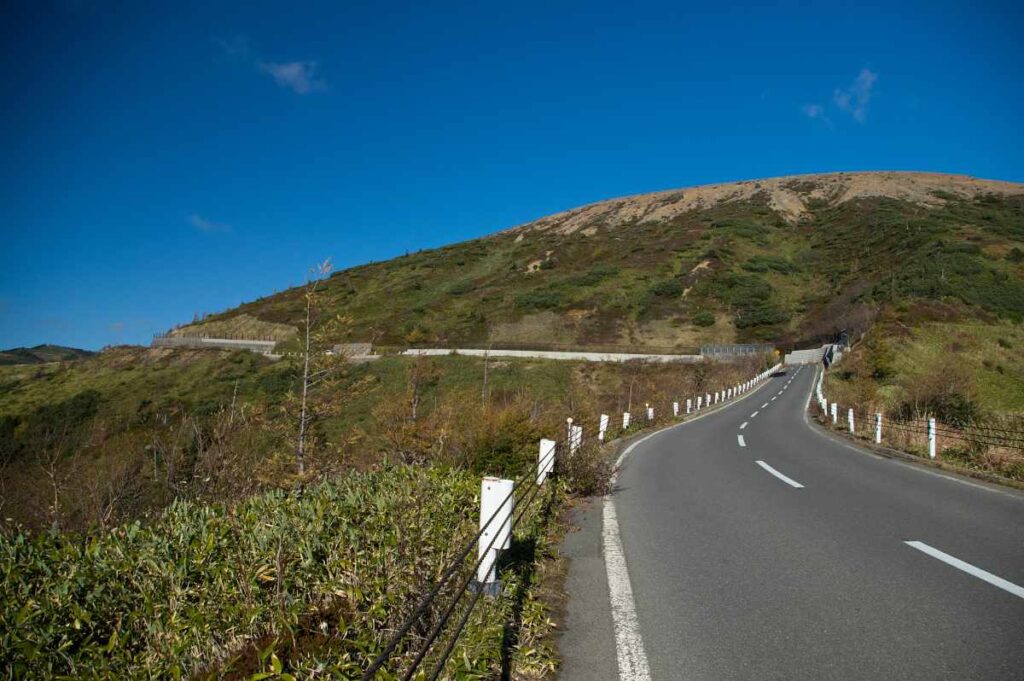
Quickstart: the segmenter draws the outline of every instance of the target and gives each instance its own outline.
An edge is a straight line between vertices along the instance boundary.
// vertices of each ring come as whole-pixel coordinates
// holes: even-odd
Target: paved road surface
[[[571,558],[567,629],[560,644],[565,660],[563,679],[1024,679],[1024,494],[874,455],[825,434],[805,419],[805,407],[813,384],[814,368],[788,369],[730,407],[641,441],[629,454],[610,499],[583,507],[578,514],[582,530],[569,536],[565,547]]]

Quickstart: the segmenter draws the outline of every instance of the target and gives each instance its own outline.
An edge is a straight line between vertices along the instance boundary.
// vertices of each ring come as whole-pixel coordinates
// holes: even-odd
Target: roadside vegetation
[[[922,456],[927,456],[927,418],[935,418],[938,424],[937,453],[946,463],[1024,482],[1024,360],[1016,350],[1024,341],[1024,329],[1018,324],[963,321],[962,310],[943,308],[915,309],[918,323],[911,327],[899,327],[892,318],[881,320],[826,376],[825,393],[845,408],[853,407],[861,421],[861,436],[872,436],[874,414],[882,412],[886,444]],[[845,413],[840,415],[840,426],[845,426]],[[945,316],[959,321],[944,321]]]
[[[562,438],[569,413],[586,425],[586,443],[574,457],[562,457],[554,487],[521,523],[502,567],[503,596],[484,600],[473,613],[449,663],[452,678],[493,678],[511,669],[518,678],[543,678],[555,669],[551,590],[543,575],[557,568],[551,523],[567,496],[604,492],[611,466],[593,437],[599,412],[613,414],[610,436],[619,435],[622,410],[634,412],[633,430],[645,427],[641,412],[650,402],[664,419],[672,398],[733,384],[753,371],[748,365],[621,365],[463,357],[416,358],[389,356],[372,363],[340,367],[337,379],[311,388],[308,407],[320,415],[309,423],[305,471],[295,467],[295,398],[302,384],[302,357],[272,361],[248,352],[114,348],[80,362],[4,369],[2,396],[4,520],[0,556],[0,655],[19,678],[57,678],[89,671],[112,677],[266,678],[311,675],[346,678],[360,671],[476,527],[480,476],[515,477],[534,468],[540,437]],[[387,667],[394,672],[408,663],[422,637],[414,635]],[[420,621],[425,632],[435,612]]]

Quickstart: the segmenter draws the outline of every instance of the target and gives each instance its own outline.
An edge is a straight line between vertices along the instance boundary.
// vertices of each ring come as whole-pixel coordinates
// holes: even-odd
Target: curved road
[[[570,557],[568,619],[561,643],[564,679],[1022,679],[1024,669],[1024,494],[876,455],[825,434],[804,416],[814,380],[814,368],[787,368],[731,406],[641,440],[628,455],[611,496],[578,513],[582,530],[567,537],[565,548]]]

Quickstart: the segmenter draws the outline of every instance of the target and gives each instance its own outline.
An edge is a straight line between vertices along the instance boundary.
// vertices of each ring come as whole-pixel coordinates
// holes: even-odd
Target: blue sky
[[[1019,38],[1024,16],[1020,3],[763,3],[717,7],[716,3],[528,2],[511,3],[249,2],[162,3],[17,1],[6,4],[0,48],[0,347],[52,342],[96,349],[107,344],[139,343],[198,312],[218,311],[302,281],[311,264],[330,256],[339,268],[478,236],[563,209],[613,196],[707,183],[796,173],[864,169],[933,170],[1024,182],[1024,57]]]

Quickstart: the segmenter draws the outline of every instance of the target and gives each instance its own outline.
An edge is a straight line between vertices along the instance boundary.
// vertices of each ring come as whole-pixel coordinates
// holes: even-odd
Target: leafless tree
[[[68,483],[74,471],[74,466],[67,463],[68,438],[67,427],[62,427],[59,431],[55,430],[47,434],[37,454],[37,466],[46,482],[47,494],[48,499],[45,512],[46,519],[50,526],[59,530],[64,524],[65,514],[63,506],[63,501]]]
[[[325,322],[321,321],[322,312],[319,293],[326,278],[333,269],[329,258],[311,269],[311,275],[304,292],[305,307],[301,357],[302,363],[301,386],[298,408],[298,430],[295,450],[297,471],[300,476],[306,473],[307,441],[310,427],[318,414],[311,408],[311,391],[318,385],[336,378],[346,361],[342,353],[328,352],[328,340],[343,333],[350,324],[350,320],[344,317],[337,316]]]

